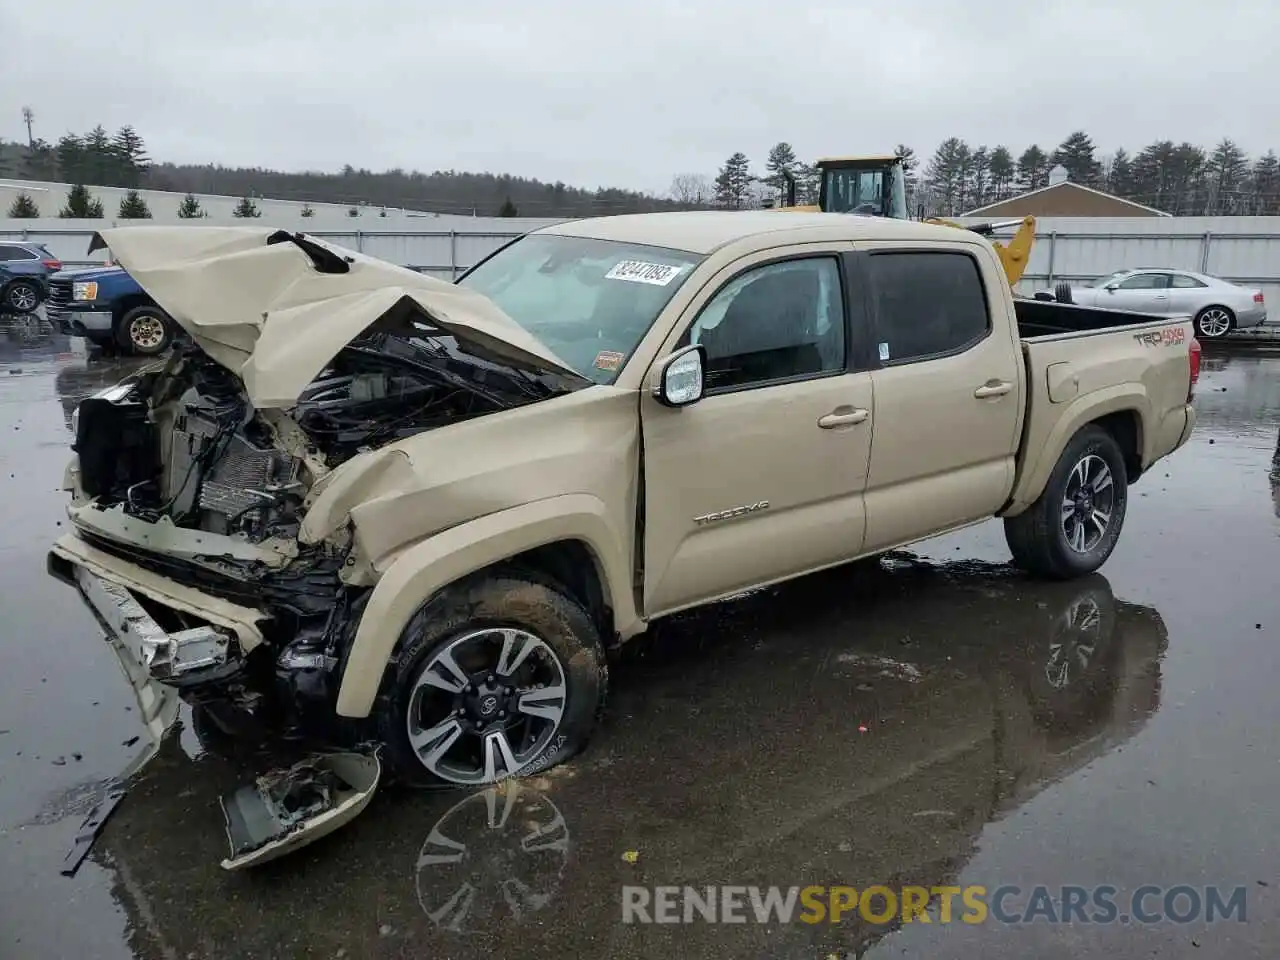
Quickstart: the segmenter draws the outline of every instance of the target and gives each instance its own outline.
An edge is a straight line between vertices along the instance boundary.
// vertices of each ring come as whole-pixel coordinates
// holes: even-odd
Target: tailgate
[[[1184,443],[1195,420],[1190,404],[1190,347],[1195,335],[1190,317],[1175,317],[1139,324],[1024,339],[1022,345],[1028,378],[1027,411],[1019,457],[1019,472],[1009,512],[1015,512],[1037,498],[1063,448],[1073,434],[1088,422],[1110,414],[1129,414],[1137,432],[1137,444],[1143,469]]]

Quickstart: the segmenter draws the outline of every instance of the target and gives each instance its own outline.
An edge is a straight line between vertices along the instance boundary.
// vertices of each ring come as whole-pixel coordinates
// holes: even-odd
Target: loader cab
[[[904,170],[900,158],[892,155],[819,159],[816,164],[819,174],[819,207],[822,212],[847,213],[905,219],[909,219],[905,196]]]

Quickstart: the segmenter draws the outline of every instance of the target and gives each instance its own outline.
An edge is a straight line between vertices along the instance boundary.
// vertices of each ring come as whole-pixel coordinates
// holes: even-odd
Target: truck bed
[[[1087,307],[1072,304],[1015,297],[1014,302],[1019,335],[1024,340],[1126,327],[1161,323],[1174,324],[1190,320],[1189,316],[1169,316],[1103,308]]]

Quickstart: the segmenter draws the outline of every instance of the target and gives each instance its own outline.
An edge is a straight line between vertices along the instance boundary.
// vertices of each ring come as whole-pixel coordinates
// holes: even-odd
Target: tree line
[[[1187,142],[1157,141],[1131,155],[1124,147],[1101,157],[1088,133],[1076,130],[1050,151],[1034,143],[1016,155],[1007,145],[973,147],[958,137],[945,138],[922,169],[912,148],[900,143],[893,152],[903,160],[909,210],[925,216],[955,216],[1049,184],[1051,171],[1060,164],[1070,180],[1173,215],[1192,216],[1280,215],[1280,160],[1273,149],[1253,159],[1231,139],[1224,138],[1211,151]],[[814,165],[799,160],[790,144],[779,141],[767,153],[763,175],[753,174],[747,154],[736,152],[727,159],[715,177],[685,173],[674,178],[669,195],[687,205],[737,209],[777,202],[786,182],[784,170],[797,180],[797,203],[816,203],[817,179]]]
[[[677,174],[664,197],[613,187],[586,189],[505,174],[440,171],[429,173],[399,169],[377,172],[348,165],[336,173],[152,162],[143,139],[130,124],[111,134],[100,124],[83,134],[68,133],[52,144],[30,135],[28,144],[0,143],[0,175],[75,184],[59,217],[105,217],[105,212],[84,184],[129,188],[115,216],[126,219],[152,216],[137,190],[145,188],[186,194],[177,211],[179,217],[204,217],[195,193],[240,196],[234,216],[259,217],[255,197],[303,201],[302,216],[314,215],[310,202],[344,203],[353,218],[369,208],[399,208],[482,216],[561,218],[691,208],[739,209],[777,203],[790,176],[795,180],[798,203],[816,203],[818,183],[815,165],[801,160],[788,142],[778,142],[767,152],[762,173],[755,173],[745,152],[733,152],[714,177],[696,173]],[[1253,159],[1229,138],[1209,150],[1187,142],[1157,141],[1131,155],[1125,148],[1101,156],[1086,131],[1074,131],[1052,150],[1033,144],[1016,153],[1004,144],[972,146],[959,137],[946,137],[923,166],[909,146],[900,143],[893,151],[905,164],[908,205],[914,215],[953,216],[1048,184],[1051,169],[1060,164],[1072,180],[1175,215],[1280,215],[1280,161],[1273,150]],[[42,215],[33,198],[20,194],[8,211],[10,218]],[[34,116],[24,109],[24,123]]]

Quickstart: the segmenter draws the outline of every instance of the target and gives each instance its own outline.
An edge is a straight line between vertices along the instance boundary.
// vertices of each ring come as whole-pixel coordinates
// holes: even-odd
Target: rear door
[[[959,243],[916,248],[900,245],[872,248],[861,257],[879,367],[872,374],[875,426],[865,497],[867,517],[866,550],[885,549],[996,514],[1007,498],[1014,482],[1016,452],[1023,411],[1024,372],[1008,289],[993,253],[985,247]]]
[[[853,325],[865,322],[861,298],[850,301],[844,244],[801,244],[750,255],[721,270],[692,302],[677,325],[667,351],[696,342],[708,351],[704,397],[687,407],[671,409],[642,393],[641,406],[644,447],[644,613],[654,616],[754,586],[834,564],[857,555],[862,545],[865,521],[862,498],[873,429],[871,377],[860,350],[853,349]]]

